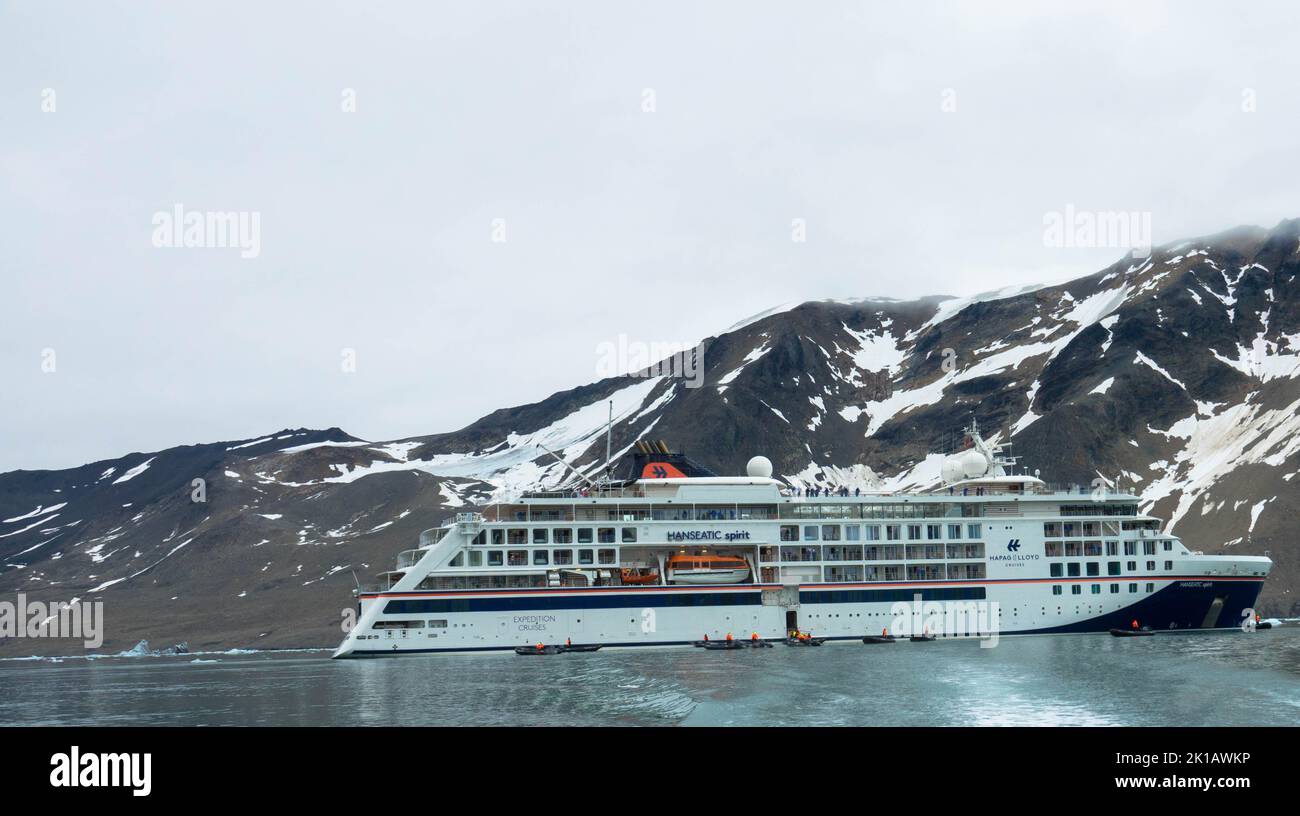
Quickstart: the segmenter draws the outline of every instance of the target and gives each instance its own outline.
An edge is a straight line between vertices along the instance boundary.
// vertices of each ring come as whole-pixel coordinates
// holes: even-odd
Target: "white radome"
[[[747,475],[751,477],[762,478],[771,478],[773,470],[773,465],[769,459],[760,455],[750,459],[747,464]]]

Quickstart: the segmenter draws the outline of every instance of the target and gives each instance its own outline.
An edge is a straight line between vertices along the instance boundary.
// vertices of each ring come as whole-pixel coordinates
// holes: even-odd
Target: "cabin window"
[[[884,549],[884,560],[902,560],[904,556],[904,550],[903,545],[886,545]]]
[[[942,538],[941,525],[937,524],[928,524],[926,527],[926,536],[927,540],[937,540]]]
[[[1091,594],[1101,594],[1101,584],[1091,584]]]
[[[840,540],[840,527],[837,525],[822,525],[822,539],[826,541],[836,541]]]
[[[1061,524],[1058,522],[1044,522],[1044,537],[1061,537]]]
[[[1114,556],[1118,555],[1118,541],[1107,541],[1105,545],[1106,547],[1106,556]]]
[[[948,524],[948,538],[956,540],[961,538],[961,524]]]
[[[977,539],[982,538],[982,524],[967,524],[967,537],[971,539]]]
[[[502,566],[504,562],[504,553],[500,550],[488,550],[488,566]]]
[[[460,551],[454,556],[449,563],[449,567],[459,567],[463,566],[464,560],[464,552]]]
[[[573,555],[571,550],[563,549],[559,549],[552,551],[553,563],[558,566],[572,565],[573,561]]]
[[[866,539],[874,541],[880,540],[880,527],[877,525],[869,525],[865,527]]]
[[[1089,562],[1086,564],[1087,570],[1087,575],[1090,577],[1095,577],[1100,575],[1100,565],[1096,562]]]
[[[1109,585],[1111,594],[1118,594],[1120,591],[1120,585],[1117,583],[1113,583]]]
[[[533,544],[545,544],[549,542],[548,530],[544,528],[537,528],[533,530],[532,540]]]
[[[604,565],[614,564],[616,560],[616,551],[613,549],[599,549],[598,554],[599,564]]]
[[[615,543],[615,532],[614,528],[597,528],[597,539],[598,543]]]
[[[1075,584],[1071,586],[1071,591],[1072,595],[1079,595],[1082,593],[1082,589],[1080,585]]]
[[[852,541],[856,541],[860,540],[861,534],[861,527],[857,525],[849,525],[845,527],[845,540]]]
[[[535,550],[533,553],[533,565],[547,565],[549,561],[548,551],[544,550]]]
[[[887,540],[895,541],[901,539],[901,529],[900,525],[891,524],[886,526],[886,534]]]
[[[1058,596],[1062,594],[1062,585],[1053,585],[1052,590],[1052,594]]]
[[[1143,555],[1154,555],[1156,551],[1155,541],[1143,541]]]
[[[1132,541],[1124,541],[1123,546],[1125,555],[1136,555],[1136,542]]]
[[[1082,542],[1076,541],[1065,541],[1066,555],[1068,557],[1078,557],[1082,555]]]
[[[557,528],[552,531],[552,541],[556,544],[568,544],[572,543],[573,537],[573,533],[572,529],[566,528]]]
[[[1070,562],[1067,566],[1067,572],[1070,577],[1079,577],[1081,573],[1079,562]]]
[[[1084,554],[1087,556],[1102,556],[1102,545],[1100,541],[1088,541],[1084,543]]]
[[[1145,586],[1145,591],[1149,593],[1154,591],[1154,583],[1148,582]]]
[[[1137,561],[1128,561],[1126,564],[1126,569],[1130,571],[1137,571]]]
[[[1062,557],[1064,553],[1063,543],[1059,541],[1049,541],[1045,543],[1045,556],[1049,558],[1058,557]]]
[[[1172,550],[1172,541],[1167,540],[1163,542],[1163,550],[1168,552]]]
[[[429,628],[436,628],[443,629],[447,628],[448,622],[444,619],[434,619],[428,621],[427,626]]]
[[[481,567],[483,563],[483,550],[473,550],[469,552],[469,567]]]
[[[1146,571],[1154,571],[1156,568],[1156,561],[1146,561]]]
[[[1063,565],[1059,562],[1050,563],[1050,577],[1061,577],[1063,574]]]
[[[1164,569],[1168,571],[1173,569],[1173,561],[1167,559],[1164,563]]]
[[[593,564],[593,550],[589,549],[580,549],[578,552],[578,563],[581,565],[589,565]]]
[[[499,546],[504,544],[504,531],[500,529],[493,529],[491,532],[491,544]]]
[[[780,540],[784,542],[799,540],[799,530],[798,526],[792,525],[784,525],[780,527]]]
[[[577,539],[578,543],[593,543],[593,532],[591,528],[579,528],[577,531]]]
[[[909,524],[907,527],[907,536],[908,540],[920,540],[921,536],[921,525],[917,524]]]
[[[527,566],[528,555],[526,550],[509,550],[507,553],[507,560],[508,566]]]
[[[809,525],[804,527],[804,541],[818,541],[818,527],[815,525]]]
[[[1138,593],[1138,583],[1129,583],[1129,593]]]
[[[486,544],[487,536],[487,530],[479,532],[473,539],[471,544],[481,546]]]
[[[509,545],[520,545],[527,544],[528,540],[527,535],[527,530],[523,529],[509,529],[507,533]]]
[[[623,527],[621,530],[621,541],[624,543],[635,543],[637,540],[637,530],[633,527]]]
[[[1121,564],[1117,561],[1112,561],[1107,563],[1107,574],[1111,576],[1116,576],[1121,574]]]
[[[1067,537],[1080,536],[1079,526],[1076,522],[1065,522],[1062,526],[1064,536]]]

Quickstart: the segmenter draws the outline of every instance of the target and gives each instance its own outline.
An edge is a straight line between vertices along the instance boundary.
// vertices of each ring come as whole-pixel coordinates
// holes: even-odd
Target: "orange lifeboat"
[[[659,580],[659,575],[658,571],[653,569],[633,568],[622,568],[620,571],[621,583],[627,585],[637,585],[656,584]]]
[[[734,556],[723,556],[704,553],[695,555],[675,554],[668,559],[666,570],[669,582],[676,584],[722,584],[741,583],[749,578],[750,572],[748,563],[742,558]]]

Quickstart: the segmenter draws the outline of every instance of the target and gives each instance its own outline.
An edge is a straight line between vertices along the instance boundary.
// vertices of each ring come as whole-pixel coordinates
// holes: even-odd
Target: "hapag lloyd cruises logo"
[[[1038,560],[1041,557],[1037,554],[1032,553],[1020,554],[1021,543],[1019,539],[1011,539],[1006,545],[1007,554],[992,555],[988,556],[990,561],[1019,563]]]

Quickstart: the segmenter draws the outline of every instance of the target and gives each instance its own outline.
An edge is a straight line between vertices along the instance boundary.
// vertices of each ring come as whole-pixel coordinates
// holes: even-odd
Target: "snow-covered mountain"
[[[1122,481],[1194,548],[1270,554],[1278,564],[1261,602],[1268,614],[1300,613],[1294,535],[1300,480],[1300,221],[1291,219],[1270,230],[1250,227],[1169,245],[1065,284],[998,292],[970,299],[823,301],[771,310],[704,342],[702,388],[673,377],[627,375],[560,392],[538,403],[499,410],[456,432],[382,443],[358,440],[337,429],[283,431],[259,439],[176,448],[63,470],[0,474],[0,593],[27,592],[32,599],[103,598],[108,608],[110,645],[188,640],[193,645],[272,646],[333,645],[355,572],[366,580],[452,509],[567,479],[564,468],[541,450],[542,444],[589,473],[603,464],[608,401],[614,401],[614,449],[621,455],[638,439],[664,439],[719,472],[741,472],[748,457],[764,453],[790,483],[915,488],[937,483],[939,458],[933,452],[971,419],[1011,441],[1024,466],[1055,482]],[[2,652],[53,651],[29,641],[0,643]]]

